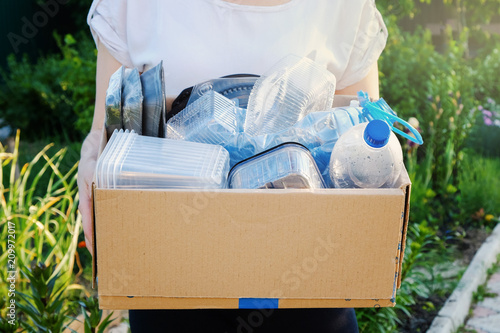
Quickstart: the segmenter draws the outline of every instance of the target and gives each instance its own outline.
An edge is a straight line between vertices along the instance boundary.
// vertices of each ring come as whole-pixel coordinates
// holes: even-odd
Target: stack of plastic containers
[[[181,112],[172,117],[166,124],[166,138],[199,142],[214,144],[222,144],[228,140],[231,136],[239,132],[243,119],[242,115],[243,110],[235,106],[233,102],[215,91],[211,90],[190,104]]]
[[[279,132],[293,125],[309,113],[314,111],[325,110],[331,107],[335,93],[336,79],[333,74],[309,58],[290,55],[277,64],[269,71],[257,80],[251,92],[248,103],[244,131],[252,136]]]
[[[96,184],[98,188],[118,188],[157,189],[175,188],[190,189],[214,189],[227,187],[227,174],[229,170],[229,154],[223,147],[214,145],[141,136],[136,133],[121,130],[114,132],[105,149],[99,158],[96,165]]]
[[[308,149],[301,145],[296,143],[285,143],[276,147],[236,164],[232,169],[229,175],[229,188],[254,189],[285,189],[289,188],[300,189],[305,189],[324,188],[325,186],[323,179]]]

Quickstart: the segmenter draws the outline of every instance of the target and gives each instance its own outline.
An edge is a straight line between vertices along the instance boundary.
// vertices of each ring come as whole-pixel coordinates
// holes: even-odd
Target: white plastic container
[[[315,162],[307,148],[297,143],[285,143],[254,156],[235,165],[228,176],[229,188],[252,189],[290,189],[288,188],[300,189],[324,188],[325,185]]]
[[[366,188],[393,187],[398,179],[403,168],[403,157],[400,143],[385,121],[379,120],[372,120],[372,121],[354,126],[340,137],[333,148],[329,166],[329,171],[330,177],[333,187],[340,188]]]

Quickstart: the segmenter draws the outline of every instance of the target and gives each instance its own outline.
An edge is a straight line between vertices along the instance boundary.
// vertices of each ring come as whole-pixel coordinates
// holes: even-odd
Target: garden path
[[[495,272],[489,279],[487,283],[487,293],[496,294],[496,297],[487,297],[482,301],[477,303],[473,309],[473,313],[470,319],[466,322],[465,329],[474,330],[478,333],[500,333],[500,272]]]
[[[461,279],[458,285],[439,312],[432,324],[426,333],[442,333],[463,332],[492,333],[500,333],[500,273],[498,270],[487,279],[488,270],[497,265],[497,258],[500,254],[500,223],[498,223],[491,234],[485,241],[475,255]],[[472,304],[474,292],[478,291],[478,287],[487,282],[487,293],[497,293],[495,297],[487,297],[473,308],[472,315],[465,324]]]

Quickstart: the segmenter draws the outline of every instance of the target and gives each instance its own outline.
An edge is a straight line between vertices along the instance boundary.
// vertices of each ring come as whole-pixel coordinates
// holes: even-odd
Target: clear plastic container
[[[329,109],[332,104],[335,91],[336,79],[333,74],[310,59],[306,57],[301,58],[297,56],[291,55],[281,61],[256,81],[249,98],[244,129],[249,135],[254,136],[278,132],[292,126],[298,121],[311,112]]]
[[[229,188],[254,189],[303,189],[324,188],[325,185],[317,167],[307,148],[297,143],[285,143],[261,153],[237,164],[231,170],[228,178]]]
[[[215,91],[210,90],[198,99],[167,121],[165,138],[215,144],[223,144],[232,135],[236,134],[240,130],[241,114],[242,110],[236,106],[233,102]]]
[[[117,146],[115,141],[117,141],[121,139],[124,132],[123,130],[115,130],[111,135],[110,139],[109,139],[107,144],[101,154],[96,163],[96,171],[94,174],[94,179],[96,186],[101,187],[108,187],[104,183],[108,180],[105,180],[105,176],[108,172],[103,172],[102,170],[107,170],[107,164],[113,149]],[[97,172],[97,170],[101,170],[102,172]]]
[[[100,188],[125,188],[148,189],[183,188],[198,189],[214,189],[227,187],[227,174],[229,170],[229,154],[224,148],[220,146],[150,137],[140,136],[136,133],[132,132],[115,131],[111,139],[96,164],[96,185]]]
[[[384,121],[376,119],[369,122],[360,124],[353,127],[341,136],[333,148],[330,161],[329,168],[331,182],[334,187],[343,188],[365,188],[394,187],[400,175],[403,168],[403,158],[401,146],[396,136],[390,129],[389,125]]]

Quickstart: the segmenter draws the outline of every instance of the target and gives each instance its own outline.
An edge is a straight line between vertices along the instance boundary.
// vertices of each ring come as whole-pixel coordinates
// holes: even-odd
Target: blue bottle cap
[[[364,131],[364,139],[367,144],[375,148],[379,148],[383,147],[388,143],[391,131],[389,126],[386,122],[381,120],[376,119],[369,122],[366,127]]]

